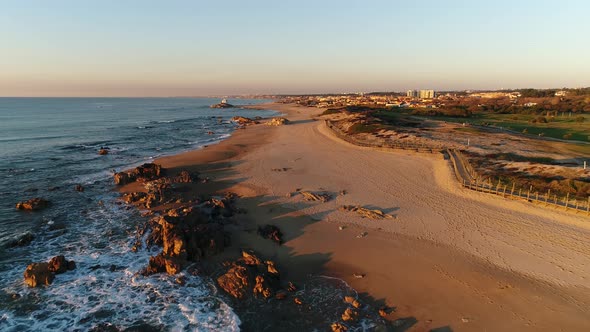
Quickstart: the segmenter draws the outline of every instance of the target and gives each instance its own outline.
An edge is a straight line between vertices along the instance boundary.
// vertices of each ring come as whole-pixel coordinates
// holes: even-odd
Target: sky
[[[409,89],[462,90],[467,89],[549,88],[590,86],[590,0],[559,1],[529,0],[464,1],[328,0],[268,1],[220,0],[186,1],[116,0],[76,1],[48,0],[0,0],[0,96],[195,96],[241,94],[278,94],[401,91]]]

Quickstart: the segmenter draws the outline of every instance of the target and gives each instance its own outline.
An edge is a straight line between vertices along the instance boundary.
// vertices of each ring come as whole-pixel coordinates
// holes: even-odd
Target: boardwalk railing
[[[526,189],[516,187],[514,182],[512,185],[504,184],[500,181],[494,184],[490,179],[484,180],[474,171],[467,158],[459,150],[449,150],[448,153],[458,179],[464,188],[485,193],[497,195],[507,198],[518,200],[524,200],[531,203],[547,207],[562,208],[567,211],[570,210],[590,216],[590,196],[585,200],[581,200],[574,198],[570,198],[569,193],[565,196],[558,196],[550,191],[540,193],[531,186]]]
[[[537,205],[548,207],[561,208],[590,216],[590,195],[586,201],[572,198],[568,195],[559,197],[549,191],[541,193],[535,191],[532,186],[527,189],[516,188],[514,182],[510,187],[500,181],[496,183],[492,183],[490,179],[484,180],[474,169],[466,156],[458,150],[454,149],[447,149],[442,145],[432,145],[409,143],[396,142],[392,139],[382,138],[370,141],[363,140],[348,134],[344,132],[330,121],[325,119],[326,126],[331,129],[334,134],[341,139],[355,145],[369,147],[387,148],[409,150],[420,152],[433,153],[441,153],[446,150],[458,180],[464,188],[480,192],[501,196],[505,198],[520,200],[524,200]]]

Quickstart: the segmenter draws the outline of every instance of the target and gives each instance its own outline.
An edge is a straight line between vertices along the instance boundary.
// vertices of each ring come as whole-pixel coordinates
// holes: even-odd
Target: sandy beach
[[[238,130],[227,140],[203,149],[157,160],[164,168],[195,169],[213,181],[201,190],[223,193],[230,191],[239,194],[238,206],[247,211],[237,223],[228,227],[232,232],[232,244],[219,259],[236,256],[240,248],[250,248],[276,261],[290,280],[301,280],[310,275],[325,275],[341,278],[358,291],[365,302],[396,308],[386,319],[403,322],[398,330],[419,331],[584,331],[590,326],[590,219],[585,216],[536,207],[528,204],[462,189],[457,182],[449,164],[442,156],[378,150],[351,145],[335,137],[322,121],[313,120],[322,110],[274,103],[258,107],[282,111],[292,123],[278,127],[256,125]],[[256,226],[269,223],[281,227],[286,242],[280,247],[256,235]],[[375,220],[363,218],[354,213],[338,210],[341,205],[356,205],[384,211],[396,218]],[[331,193],[334,199],[324,202],[306,202],[296,189]]]

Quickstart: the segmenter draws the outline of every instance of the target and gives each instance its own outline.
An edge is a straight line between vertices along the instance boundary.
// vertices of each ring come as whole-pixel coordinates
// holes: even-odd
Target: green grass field
[[[434,120],[438,120],[461,123],[465,122],[476,125],[490,125],[526,134],[540,136],[586,142],[590,142],[590,114],[566,116],[548,117],[543,117],[548,122],[532,122],[541,117],[537,115],[515,114],[502,114],[480,113],[467,118],[438,116],[432,117],[426,117]],[[578,120],[579,117],[584,117],[583,121]]]

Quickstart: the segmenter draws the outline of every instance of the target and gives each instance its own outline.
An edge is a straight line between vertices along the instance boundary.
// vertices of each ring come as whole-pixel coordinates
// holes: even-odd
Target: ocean
[[[276,112],[241,109],[210,109],[209,105],[220,102],[215,99],[193,98],[0,98],[0,331],[86,331],[102,324],[112,324],[122,328],[134,328],[139,330],[148,325],[167,330],[231,331],[239,330],[240,320],[233,311],[216,293],[216,288],[207,280],[187,274],[185,287],[177,287],[174,277],[165,275],[143,276],[138,273],[158,249],[131,252],[136,226],[145,221],[136,210],[117,204],[117,195],[113,190],[112,173],[150,161],[155,158],[197,148],[218,142],[229,136],[236,127],[229,119],[234,116],[271,116]],[[47,261],[55,255],[63,255],[77,263],[77,269],[56,276],[52,286],[30,289],[23,283],[23,272],[29,263]],[[45,198],[53,202],[49,208],[36,212],[16,211],[15,203],[35,197]],[[29,245],[12,247],[11,243],[27,233],[35,237]],[[228,100],[233,104],[243,105],[265,102],[261,100]],[[97,155],[101,147],[109,147],[110,154],[103,156]],[[84,187],[83,193],[73,189],[78,183]]]

